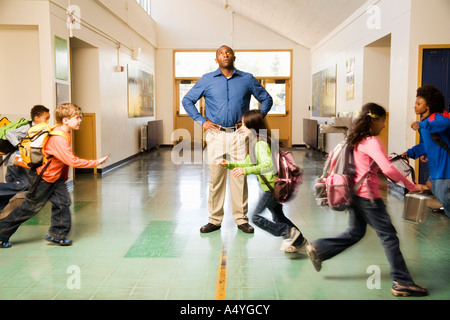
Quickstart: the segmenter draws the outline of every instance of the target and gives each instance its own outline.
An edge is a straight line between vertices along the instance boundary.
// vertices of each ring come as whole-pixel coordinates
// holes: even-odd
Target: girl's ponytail
[[[347,140],[350,148],[354,149],[364,139],[368,137],[372,136],[370,132],[371,127],[373,119],[378,119],[382,118],[386,116],[386,110],[381,106],[375,103],[366,103],[362,108],[361,117],[357,119],[349,133],[347,137]]]

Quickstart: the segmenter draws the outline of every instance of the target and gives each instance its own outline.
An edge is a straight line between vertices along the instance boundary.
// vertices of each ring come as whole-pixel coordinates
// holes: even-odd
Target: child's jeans
[[[368,225],[374,229],[380,239],[386,255],[391,267],[391,275],[394,281],[398,281],[403,284],[408,285],[414,284],[408,270],[399,246],[399,240],[384,203],[381,199],[375,199],[373,206],[369,199],[353,196],[353,201],[349,210],[349,226],[346,231],[332,238],[325,238],[314,241],[313,245],[319,257],[322,261],[330,259],[360,241],[366,233],[366,226]]]
[[[268,232],[275,236],[282,236],[285,238],[289,237],[291,227],[296,227],[283,213],[282,205],[276,202],[271,192],[269,191],[265,191],[259,201],[257,206],[254,211],[252,217],[252,221],[255,225]],[[262,214],[267,207],[272,214],[273,222],[263,217]]]
[[[38,213],[44,206],[48,200],[52,203],[51,225],[49,231],[50,235],[57,238],[65,238],[69,232],[71,227],[71,217],[69,207],[71,203],[70,196],[64,181],[60,179],[53,183],[49,183],[41,179],[37,185],[35,190],[31,195],[28,191],[25,201],[20,206],[15,209],[6,217],[0,221],[0,236],[8,240],[16,231],[20,225]]]
[[[437,200],[441,203],[444,208],[445,212],[448,217],[450,217],[450,179],[437,179],[435,180],[431,180],[432,184],[432,191],[435,196],[436,196]]]

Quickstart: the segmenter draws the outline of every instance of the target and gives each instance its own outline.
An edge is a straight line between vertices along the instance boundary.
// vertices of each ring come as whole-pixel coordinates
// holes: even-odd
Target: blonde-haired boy
[[[48,235],[44,239],[63,245],[71,245],[72,241],[66,238],[71,228],[71,216],[69,207],[71,203],[70,196],[65,183],[67,179],[69,167],[84,168],[97,166],[105,162],[108,157],[104,157],[97,160],[87,160],[76,157],[72,152],[70,146],[70,134],[71,130],[78,130],[82,120],[82,114],[81,110],[76,104],[68,103],[59,105],[56,109],[55,114],[57,125],[53,130],[62,131],[66,136],[56,135],[52,135],[48,140],[44,148],[44,154],[50,163],[43,173],[34,191],[27,193],[25,201],[5,218],[0,221],[0,248],[10,248],[12,245],[9,239],[15,232],[21,224],[29,219],[39,212],[49,200],[52,204],[52,209],[51,224]],[[37,169],[37,173],[40,174],[47,162]]]

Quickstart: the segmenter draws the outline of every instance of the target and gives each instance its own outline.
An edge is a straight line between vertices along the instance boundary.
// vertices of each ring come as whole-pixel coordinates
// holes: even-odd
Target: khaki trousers
[[[224,209],[223,209],[226,192],[228,169],[216,165],[217,161],[224,159],[232,163],[243,162],[247,153],[247,137],[242,133],[238,131],[230,132],[222,132],[224,131],[214,132],[208,131],[206,137],[207,145],[208,165],[210,170],[208,208],[210,213],[209,222],[215,225],[221,225],[224,215]],[[233,217],[237,225],[248,223],[247,213],[248,211],[248,189],[246,176],[235,177],[229,173],[229,182],[232,205]]]

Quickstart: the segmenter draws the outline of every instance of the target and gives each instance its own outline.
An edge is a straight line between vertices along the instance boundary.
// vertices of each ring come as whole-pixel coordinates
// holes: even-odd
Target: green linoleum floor
[[[250,235],[238,230],[232,220],[229,197],[225,207],[226,215],[221,230],[208,234],[200,234],[199,228],[208,221],[207,200],[208,171],[206,166],[201,164],[174,165],[171,160],[171,148],[163,148],[144,154],[130,162],[100,177],[86,174],[77,175],[73,191],[71,247],[61,247],[42,240],[48,231],[50,209],[48,205],[37,215],[22,226],[11,239],[14,247],[0,250],[0,299],[86,300],[107,299],[214,300],[222,248],[226,247],[227,256],[226,273],[226,300],[332,300],[341,299],[364,300],[404,300],[389,293],[392,283],[383,249],[376,234],[370,228],[362,241],[342,254],[324,263],[322,271],[318,274],[304,253],[287,254],[279,250],[281,240],[258,228]],[[402,221],[403,199],[384,192],[385,201],[399,236],[402,251],[414,280],[429,289],[431,296],[418,299],[450,300],[450,218],[430,212],[424,224],[416,225]],[[307,149],[293,149],[294,156],[305,172],[304,182],[296,199],[284,207],[285,212],[309,240],[338,234],[347,227],[347,214],[327,211],[316,207],[312,193],[314,177],[321,172],[324,159],[321,154]],[[260,189],[255,177],[249,176],[249,213],[255,207]],[[369,289],[372,273],[371,266],[378,268],[380,289]]]

